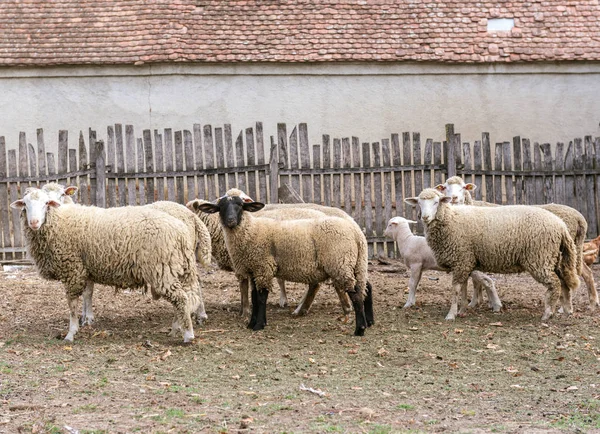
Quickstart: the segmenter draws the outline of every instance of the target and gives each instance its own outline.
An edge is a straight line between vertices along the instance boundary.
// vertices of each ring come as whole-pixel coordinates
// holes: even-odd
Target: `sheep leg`
[[[482,282],[474,276],[473,272],[471,275],[473,286],[473,295],[471,300],[468,306],[472,308],[478,307],[483,301],[483,293]]]
[[[164,298],[172,304],[175,310],[175,318],[172,325],[172,332],[180,326],[183,334],[184,343],[190,343],[195,338],[191,316],[191,311],[194,311],[198,305],[198,294],[191,291],[184,291],[180,282],[177,282],[170,287],[168,291],[164,291]],[[163,292],[155,291],[153,287],[152,290],[158,294]]]
[[[313,302],[316,295],[320,288],[319,282],[315,284],[309,284],[309,286],[298,306],[291,315],[302,316],[307,314]]]
[[[67,290],[67,300],[70,312],[69,330],[64,340],[69,342],[73,342],[74,336],[79,330],[79,323],[77,313],[77,303],[79,295],[76,295]]]
[[[352,310],[351,302],[345,290],[341,289],[335,288],[335,290],[338,296],[343,312],[341,316],[336,319],[345,324],[349,321],[350,317],[350,313]]]
[[[367,280],[366,287],[366,296],[364,300],[365,315],[367,327],[369,327],[375,324],[373,308],[372,285]]]
[[[348,291],[348,294],[352,302],[354,308],[355,314],[355,329],[354,336],[363,336],[367,327],[367,322],[365,313],[365,309],[363,295],[360,289],[355,285],[352,291]]]
[[[197,292],[192,296],[195,298],[195,302],[198,306],[195,312],[196,318],[196,324],[202,325],[204,321],[208,319],[208,317],[205,310],[205,306],[203,300],[202,288],[199,282],[198,284]]]
[[[82,314],[80,320],[79,319],[80,326],[92,325],[94,321],[94,315],[92,305],[93,294],[94,286],[94,282],[90,281],[87,281],[86,286],[83,292],[82,301],[83,299],[82,308]]]
[[[285,280],[278,278],[277,279],[280,290],[280,295],[279,306],[283,308],[287,306],[288,304],[285,285]]]
[[[410,267],[409,290],[408,298],[403,308],[408,308],[415,305],[416,301],[416,289],[421,279],[422,273],[422,264],[414,264]]]
[[[583,263],[582,266],[582,271],[581,275],[586,284],[588,290],[589,304],[589,308],[592,312],[598,307],[600,307],[600,303],[598,294],[596,289],[592,271],[587,264]]]
[[[250,308],[248,296],[249,287],[248,283],[248,279],[243,279],[239,278],[239,288],[241,296],[241,300],[240,315],[246,318],[250,315]]]
[[[252,307],[251,313],[250,320],[247,327],[253,329],[256,324],[257,318],[257,310],[258,306],[256,285],[253,279],[250,280],[251,290],[251,309]],[[246,285],[248,285],[248,280],[246,280]]]
[[[472,271],[471,276],[474,288],[474,297],[469,305],[470,307],[479,305],[483,300],[482,287],[484,287],[488,298],[488,302],[493,311],[494,312],[498,312],[502,309],[502,304],[497,293],[494,281],[487,275],[479,271]],[[478,292],[477,301],[475,295]],[[473,303],[476,300],[476,304]]]
[[[544,313],[542,317],[542,321],[547,321],[554,313],[555,308],[560,296],[562,284],[561,284],[560,280],[556,274],[553,274],[548,276],[538,276],[539,280],[535,275],[534,278],[547,287],[547,289],[544,300]]]
[[[467,281],[469,274],[465,276],[457,276],[456,273],[453,273],[452,286],[452,292],[451,307],[448,313],[445,318],[447,320],[454,320],[459,312],[459,301],[461,306],[460,313],[462,313],[466,307],[466,293]]]
[[[564,314],[571,315],[573,310],[571,290],[561,278],[561,297],[560,297],[562,304]]]
[[[467,299],[467,286],[468,280],[465,280],[464,284],[461,285],[460,295],[459,302],[459,306],[458,315],[462,317],[466,316],[466,312],[468,308]]]
[[[264,329],[267,323],[266,314],[267,300],[269,291],[265,288],[261,290],[253,289],[253,291],[256,291],[256,295],[254,297],[257,303],[256,314],[256,319],[255,324],[252,329],[256,331]]]

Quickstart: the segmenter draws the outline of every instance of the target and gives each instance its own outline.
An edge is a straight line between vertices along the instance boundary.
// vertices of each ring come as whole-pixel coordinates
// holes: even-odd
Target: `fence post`
[[[456,153],[458,136],[454,132],[454,124],[446,124],[445,129],[446,133],[447,153],[446,157],[447,169],[447,178],[449,178],[456,175]]]
[[[270,159],[269,165],[270,169],[269,181],[270,185],[270,203],[274,203],[274,204],[279,202],[278,190],[279,178],[279,167],[278,144],[274,140],[273,136],[271,136]]]
[[[95,147],[95,151],[96,161],[95,159],[96,183],[95,187],[96,189],[96,206],[104,208],[106,207],[106,172],[104,152],[104,142],[101,140],[97,140],[94,145]]]

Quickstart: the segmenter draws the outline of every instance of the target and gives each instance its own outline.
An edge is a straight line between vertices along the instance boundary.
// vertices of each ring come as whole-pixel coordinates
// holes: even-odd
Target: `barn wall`
[[[59,129],[68,130],[72,136],[89,127],[96,129],[100,139],[106,137],[106,124],[127,123],[138,129],[185,128],[194,123],[211,124],[231,123],[234,130],[262,120],[266,136],[275,135],[277,122],[295,123],[305,122],[310,125],[311,142],[319,140],[322,133],[337,136],[358,136],[365,140],[376,141],[396,131],[419,131],[423,138],[444,139],[444,132],[439,126],[453,122],[465,141],[481,140],[481,131],[489,131],[492,141],[510,140],[514,136],[525,136],[540,142],[568,141],[580,136],[600,134],[600,63],[572,64],[474,65],[396,64],[262,65],[146,65],[126,67],[91,67],[0,70],[0,135],[5,137],[8,150],[18,147],[19,132],[24,131],[33,140],[37,128],[45,129],[49,151],[56,151]]]

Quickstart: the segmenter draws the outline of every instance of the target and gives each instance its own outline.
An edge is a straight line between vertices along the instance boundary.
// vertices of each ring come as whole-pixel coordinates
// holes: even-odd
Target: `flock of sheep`
[[[222,269],[234,272],[239,282],[242,315],[249,316],[248,328],[261,331],[267,324],[266,303],[276,277],[280,289],[279,305],[287,305],[285,280],[309,285],[294,315],[302,315],[308,312],[322,282],[331,281],[340,301],[345,322],[353,309],[355,316],[355,335],[361,336],[374,322],[371,284],[368,280],[367,239],[353,218],[340,209],[313,204],[264,204],[233,188],[214,202],[196,199],[185,205],[163,201],[144,206],[131,206],[106,209],[75,204],[71,198],[78,188],[49,183],[40,188],[28,188],[23,198],[12,203],[12,207],[20,210],[28,252],[43,278],[61,281],[65,286],[70,315],[69,329],[64,340],[72,341],[80,326],[93,323],[92,297],[95,283],[122,288],[149,289],[154,299],[165,298],[175,307],[170,335],[182,333],[185,344],[194,340],[193,317],[198,325],[207,319],[197,265],[207,266],[213,259]],[[467,306],[467,279],[473,279],[474,292],[469,306],[479,305],[485,288],[490,307],[497,312],[502,306],[494,282],[486,273],[517,273],[526,271],[547,288],[542,319],[547,320],[554,312],[559,300],[565,313],[572,313],[571,293],[579,286],[579,275],[586,281],[591,309],[600,306],[591,270],[584,260],[584,239],[588,224],[579,212],[565,205],[522,206],[500,206],[472,200],[470,193],[476,186],[454,176],[434,189],[426,189],[406,202],[419,207],[419,215],[425,226],[426,237],[414,236],[408,225],[415,222],[399,217],[390,219],[385,234],[396,241],[404,262],[410,271],[409,294],[405,307],[415,305],[417,287],[423,271],[434,269],[452,272],[452,304],[446,320],[465,313]],[[83,298],[81,318],[76,314],[79,296]]]

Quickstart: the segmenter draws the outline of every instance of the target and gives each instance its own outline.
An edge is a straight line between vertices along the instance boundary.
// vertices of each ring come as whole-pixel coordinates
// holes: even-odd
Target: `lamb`
[[[41,277],[64,282],[70,313],[69,330],[64,340],[72,341],[79,328],[76,311],[77,300],[89,283],[97,283],[123,288],[136,288],[149,287],[155,299],[163,297],[173,304],[176,314],[173,329],[182,327],[184,343],[188,343],[195,337],[190,314],[197,309],[201,302],[201,294],[195,261],[194,244],[184,223],[165,213],[141,207],[124,207],[107,209],[77,205],[62,206],[41,189],[31,189],[23,198],[12,203],[11,207],[22,211],[21,216],[28,251],[35,263]]]
[[[319,283],[331,278],[337,291],[347,291],[352,301],[356,318],[355,335],[362,336],[366,328],[373,323],[372,299],[367,282],[367,245],[365,235],[348,221],[338,217],[325,217],[317,219],[281,221],[255,217],[251,214],[265,208],[263,203],[244,201],[243,197],[226,195],[217,200],[216,204],[204,203],[199,205],[199,210],[208,213],[219,213],[226,244],[236,274],[248,279],[252,285],[252,313],[249,328],[260,330],[266,326],[266,303],[269,292],[272,288],[272,279],[276,278],[308,284],[313,288]]]
[[[404,309],[415,305],[416,299],[416,289],[420,281],[421,277],[423,271],[432,270],[444,271],[436,262],[432,249],[427,244],[425,237],[413,235],[409,227],[409,223],[417,224],[417,222],[397,216],[390,219],[386,229],[384,235],[395,240],[397,244],[404,263],[410,271],[409,288],[409,294]],[[475,288],[485,287],[492,308],[494,312],[500,311],[502,306],[497,294],[493,280],[485,274],[478,271],[472,271],[471,276]],[[475,306],[471,302],[470,307]]]
[[[420,207],[421,217],[426,229],[426,240],[440,266],[452,271],[452,306],[445,319],[452,320],[466,309],[466,286],[468,277],[473,270],[501,273],[516,273],[527,271],[535,279],[547,287],[543,320],[547,320],[552,316],[561,293],[564,312],[568,314],[572,313],[571,293],[579,284],[577,273],[577,250],[565,224],[560,218],[545,210],[535,207],[519,205],[497,207],[454,207],[450,205],[451,198],[443,195],[435,189],[425,189],[416,197],[404,199],[407,203]]]
[[[584,262],[589,268],[592,264],[596,262],[598,256],[598,252],[600,248],[600,236],[599,236],[583,244],[583,258]]]
[[[581,213],[575,209],[565,205],[550,203],[551,204],[535,205],[554,214],[564,221],[575,244],[578,252],[577,261],[577,266],[578,274],[582,277],[586,284],[588,291],[589,309],[593,310],[600,306],[600,302],[594,280],[592,271],[584,261],[584,247],[585,235],[587,232],[587,222]],[[441,184],[435,187],[439,191],[452,198],[451,203],[461,205],[461,204],[479,206],[497,207],[501,205],[486,202],[473,200],[471,194],[477,187],[473,184],[467,183],[459,176],[455,176],[448,179],[445,184]],[[474,300],[481,299],[481,292],[475,291],[474,296]]]
[[[360,229],[349,215],[340,209],[313,204],[270,204],[254,214],[258,217],[265,217],[280,220],[318,218],[328,215],[342,217],[353,223]],[[225,243],[218,215],[205,213],[199,210],[199,206],[208,201],[196,199],[188,202],[186,206],[197,214],[205,223],[209,229],[212,241],[212,254],[220,268],[228,271],[232,270],[231,261]],[[308,312],[319,286],[307,290],[297,308],[293,311],[292,315],[303,315]],[[250,313],[248,298],[248,283],[242,279],[240,282],[241,308],[240,314],[247,317]],[[347,322],[351,307],[347,296],[345,292],[338,294],[344,314],[340,319]],[[280,290],[280,297],[279,306],[284,307],[288,304],[284,280],[278,279]],[[226,194],[230,196],[238,195],[246,201],[253,201],[250,197],[238,189],[230,189]]]

